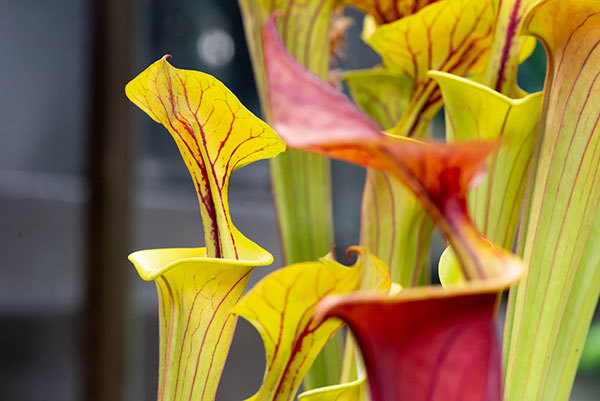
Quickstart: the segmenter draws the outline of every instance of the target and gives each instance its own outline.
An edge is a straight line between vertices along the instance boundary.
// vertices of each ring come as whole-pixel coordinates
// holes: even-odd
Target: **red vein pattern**
[[[442,101],[438,86],[427,75],[428,70],[435,70],[447,72],[462,76],[482,70],[489,56],[496,14],[495,4],[494,0],[449,0],[435,3],[412,15],[395,22],[379,27],[368,40],[370,45],[383,57],[385,66],[394,71],[413,77],[415,84],[408,107],[401,120],[392,132],[402,136],[422,136],[426,127],[442,105]]]
[[[497,18],[494,35],[494,40],[490,54],[490,59],[485,72],[478,81],[502,94],[518,99],[522,94],[517,83],[517,74],[520,62],[530,55],[529,50],[533,50],[534,41],[519,34],[525,14],[537,0],[503,0],[498,2]]]
[[[498,275],[506,264],[518,263],[510,254],[490,245],[488,241],[482,238],[471,222],[467,208],[466,196],[468,191],[480,178],[485,166],[485,159],[498,148],[499,143],[476,141],[446,144],[427,143],[407,140],[391,142],[379,148],[379,159],[386,161],[388,171],[403,182],[417,197],[453,247],[464,271],[463,272],[468,279],[491,277]]]
[[[440,0],[346,0],[341,3],[343,4],[355,7],[372,16],[378,24],[383,24],[390,23],[410,15],[414,14],[423,8]]]
[[[252,258],[247,250],[249,241],[233,227],[229,214],[227,188],[230,175],[237,169],[256,160],[272,157],[284,150],[284,145],[268,126],[248,111],[224,85],[214,78],[201,72],[177,69],[168,64],[165,57],[150,66],[127,85],[126,92],[129,98],[156,121],[164,125],[172,135],[190,172],[198,193],[205,229],[205,237],[210,256],[234,259]]]
[[[322,348],[333,334],[343,325],[337,320],[319,321],[312,320],[316,305],[320,300],[329,295],[346,293],[360,289],[380,290],[387,294],[391,283],[385,264],[361,249],[359,259],[355,266],[347,267],[332,261],[308,262],[292,265],[274,272],[259,282],[240,302],[234,311],[252,323],[261,334],[265,347],[267,364],[263,383],[256,395],[250,399],[254,401],[292,401],[302,379]]]
[[[374,68],[376,69],[366,70],[350,71],[343,74],[342,79],[348,84],[352,98],[357,105],[384,129],[392,129],[401,118],[408,104],[413,85],[412,79],[408,76],[400,75],[384,69]]]
[[[512,11],[508,20],[508,24],[505,31],[504,45],[502,49],[500,63],[498,68],[497,81],[495,87],[496,91],[501,92],[505,86],[509,73],[510,67],[509,63],[515,56],[510,53],[518,53],[519,47],[514,45],[517,42],[516,37],[526,7],[522,7],[526,2],[522,2],[522,0],[515,0]]]
[[[222,264],[212,265],[202,262],[185,262],[170,270],[156,281],[161,307],[159,311],[160,329],[160,361],[158,401],[200,400],[213,401],[237,320],[230,312],[242,295],[252,268],[237,265],[229,267]]]
[[[600,101],[600,4],[595,1],[568,1],[546,0],[538,2],[526,17],[524,24],[525,31],[543,41],[548,53],[549,65],[545,99],[544,135],[542,140],[532,196],[531,209],[524,249],[524,260],[530,265],[530,272],[526,281],[520,285],[511,299],[514,303],[515,309],[507,366],[506,393],[511,400],[542,400],[553,351],[563,323],[573,317],[564,314],[591,225],[600,199],[600,128],[600,113],[597,106]]]
[[[457,248],[457,255],[464,266],[466,278],[475,278],[498,274],[501,264],[512,260],[511,256],[489,246],[479,235],[470,221],[466,206],[466,194],[469,187],[484,167],[485,158],[498,147],[499,143],[485,142],[475,142],[446,145],[422,142],[404,138],[392,138],[382,133],[376,124],[356,108],[347,98],[330,87],[311,74],[287,54],[278,38],[274,21],[272,18],[264,27],[265,64],[271,104],[277,105],[272,114],[273,126],[290,147],[308,150],[361,165],[390,172],[415,194],[452,244]]]
[[[274,199],[278,220],[283,258],[287,264],[316,259],[327,252],[333,246],[333,218],[331,184],[330,160],[319,155],[293,150],[289,150],[270,162]],[[329,74],[330,56],[330,40],[332,11],[338,0],[239,0],[248,45],[251,57],[263,113],[269,123],[271,114],[267,97],[269,93],[266,83],[262,43],[262,27],[272,12],[279,15],[279,28],[286,47],[300,62],[318,76],[325,78]],[[326,383],[337,373],[329,372],[319,378],[311,372],[307,381]],[[342,337],[337,337],[333,343],[339,342]],[[315,372],[320,368],[315,365]]]
[[[158,293],[159,313],[159,360],[158,401],[213,401],[233,336],[237,319],[232,313],[243,293],[251,273],[255,266],[270,264],[271,260],[257,258],[253,261],[243,261],[208,258],[206,248],[179,248],[175,249],[152,249],[135,252],[128,257],[145,281],[155,281]]]

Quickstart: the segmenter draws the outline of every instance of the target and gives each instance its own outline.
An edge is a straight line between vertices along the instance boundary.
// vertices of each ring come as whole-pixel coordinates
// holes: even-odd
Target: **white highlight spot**
[[[233,39],[229,33],[222,29],[217,28],[203,32],[198,39],[197,44],[197,51],[201,60],[209,66],[214,67],[223,67],[230,64],[235,54],[235,45]]]

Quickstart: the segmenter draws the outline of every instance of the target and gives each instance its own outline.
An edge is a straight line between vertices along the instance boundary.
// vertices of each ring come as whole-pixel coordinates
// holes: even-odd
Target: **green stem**
[[[325,255],[331,249],[333,242],[333,233],[330,164],[329,160],[317,155],[294,150],[288,150],[271,161],[272,182],[278,218],[282,246],[286,265],[309,260],[314,260]],[[336,384],[341,372],[341,348],[343,343],[341,334],[336,333],[324,348],[311,367],[304,380],[305,390]]]
[[[361,230],[361,244],[367,247],[390,267],[392,281],[406,288],[422,284],[428,284],[427,275],[429,264],[428,252],[433,232],[434,224],[414,195],[394,178],[383,172],[368,169],[367,178],[363,198]]]
[[[517,85],[517,79],[519,63],[519,54],[524,38],[518,35],[520,24],[526,11],[533,1],[529,0],[512,0],[501,2],[498,12],[497,23],[490,58],[483,79],[483,84],[509,97],[518,98],[520,94]],[[538,134],[536,147],[530,169],[528,173],[528,183],[523,197],[517,254],[523,256],[524,241],[528,228],[531,203],[531,194],[537,169],[537,159],[539,155],[539,148],[541,141],[541,134]],[[513,286],[510,291],[509,300],[506,313],[503,340],[503,366],[505,370],[511,343],[511,335],[515,311],[516,291],[517,286]],[[544,133],[541,127],[538,132]]]
[[[520,97],[517,82],[517,74],[520,61],[520,53],[525,37],[519,36],[520,26],[525,13],[534,0],[511,0],[500,2],[494,39],[490,54],[490,58],[483,79],[483,83],[487,86],[509,97],[516,98]]]
[[[289,150],[270,161],[272,182],[285,264],[314,260],[325,255],[334,246],[333,229],[330,160],[320,156],[294,150]],[[298,2],[283,0],[268,1],[260,0],[239,0],[244,22],[245,30],[264,116],[269,120],[269,114],[262,56],[262,40],[261,29],[269,14],[276,11],[283,13],[278,18],[279,29],[288,52],[318,76],[326,78],[329,67],[329,43],[328,36],[333,0],[323,0],[311,2]],[[313,389],[315,385],[337,384],[341,367],[342,337],[337,333],[328,343],[307,374],[304,382],[305,390]]]
[[[340,383],[347,383],[356,380],[357,376],[356,365],[356,346],[350,330],[346,331],[346,338],[343,359],[342,370],[340,378]]]
[[[597,25],[599,8],[597,2],[573,0],[550,0],[537,3],[527,18],[527,32],[533,32],[544,44],[548,58],[548,74],[545,87],[545,98],[535,179],[531,181],[530,205],[526,205],[525,224],[520,249],[530,272],[512,292],[511,297],[515,312],[510,330],[505,333],[511,336],[506,361],[505,400],[567,400],[569,394],[579,355],[581,344],[597,299],[597,290],[593,285],[598,263],[590,263],[598,249],[591,226],[600,197],[600,181],[598,177],[600,133],[597,126],[598,115],[594,88],[598,71],[598,59],[593,51],[598,41]],[[562,60],[568,60],[568,68],[557,68]],[[589,66],[584,73],[582,66]],[[578,166],[571,170],[568,166]]]
[[[576,273],[571,294],[568,299],[563,319],[560,324],[556,346],[552,352],[549,373],[546,377],[546,382],[544,388],[544,399],[561,400],[568,400],[570,395],[573,384],[586,339],[596,308],[600,294],[600,252],[596,251],[600,248],[600,213],[596,212],[596,216],[590,234],[586,243],[582,258]]]
[[[281,240],[286,265],[316,259],[323,256],[330,250],[333,243],[330,167],[329,160],[317,155],[294,150],[288,150],[271,161],[272,182],[279,222]]]

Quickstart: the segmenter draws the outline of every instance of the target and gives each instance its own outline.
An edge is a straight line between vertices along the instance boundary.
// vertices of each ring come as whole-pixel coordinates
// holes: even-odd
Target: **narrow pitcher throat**
[[[437,198],[427,197],[425,204],[429,213],[436,222],[447,240],[452,247],[461,266],[464,277],[468,280],[483,280],[500,276],[502,272],[501,267],[503,255],[502,251],[492,251],[494,245],[483,237],[476,228],[469,215],[466,198],[464,194],[459,193]]]
[[[207,185],[203,185],[194,177],[203,218],[205,237],[205,242],[207,246],[207,254],[218,259],[223,257],[216,208],[209,182]]]
[[[236,241],[232,231],[232,227],[224,197],[226,195],[223,188],[227,188],[224,182],[222,188],[211,180],[204,163],[198,163],[203,175],[200,183],[197,177],[193,177],[197,192],[201,210],[204,227],[204,234],[207,253],[208,257],[231,259],[238,259],[241,258],[236,245]],[[215,174],[212,172],[213,180]]]

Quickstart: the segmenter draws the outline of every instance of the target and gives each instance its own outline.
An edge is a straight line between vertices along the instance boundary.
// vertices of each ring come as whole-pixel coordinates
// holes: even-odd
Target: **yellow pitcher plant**
[[[158,401],[214,400],[239,315],[255,326],[264,344],[266,364],[262,385],[246,397],[248,401],[567,401],[600,293],[600,49],[600,1],[584,0],[239,0],[265,122],[249,112],[219,80],[201,72],[175,68],[163,56],[125,86],[128,98],[170,133],[177,145],[197,191],[204,230],[204,247],[143,250],[129,256],[143,280],[155,282],[159,297],[159,352]],[[254,267],[272,264],[272,255],[237,230],[229,213],[228,184],[233,171],[260,159],[269,159],[285,264],[244,292]],[[350,267],[334,259],[329,157],[367,168],[360,225],[360,245],[347,250],[357,259]],[[344,32],[343,11],[348,6],[365,13],[361,37],[382,59],[373,69],[341,72],[352,101],[328,79]],[[548,64],[543,92],[528,94],[517,85],[520,65],[532,53],[537,41],[545,48]],[[436,227],[448,245],[434,270],[442,285],[432,284],[429,248]],[[445,141],[431,139],[431,122],[442,109],[445,119]],[[504,290],[510,291],[502,339],[497,319]]]

